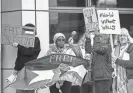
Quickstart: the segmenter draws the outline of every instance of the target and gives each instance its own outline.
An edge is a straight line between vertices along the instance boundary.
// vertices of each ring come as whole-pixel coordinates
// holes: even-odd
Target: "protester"
[[[117,65],[117,93],[133,93],[133,45],[132,41],[133,43],[132,39],[129,34],[127,29],[125,28],[121,28],[121,35],[118,35],[118,41],[117,45],[114,50],[113,55],[113,60]]]
[[[79,41],[79,43],[75,46],[70,42],[69,44],[71,48],[74,52],[76,56],[80,58],[87,59],[90,65],[91,65],[91,51],[92,53],[91,41],[89,33],[87,33],[83,34],[83,35]],[[90,85],[88,85],[88,81],[91,81],[91,73],[89,70],[88,73],[87,73],[83,82],[83,85],[81,87],[77,86],[73,86],[72,88],[72,92],[75,93],[81,93],[79,92],[83,93],[81,92],[86,93],[91,93],[92,91],[92,86]],[[90,68],[87,69],[90,70]],[[77,90],[79,91],[76,91]]]
[[[16,74],[20,72],[19,71],[23,68],[25,63],[32,60],[36,59],[39,54],[40,50],[40,41],[38,37],[35,37],[35,40],[34,47],[26,47],[21,45],[17,43],[13,43],[13,46],[18,48],[17,56],[16,60],[13,74],[16,75],[18,75]],[[34,90],[16,90],[16,93],[34,93]],[[36,27],[32,24],[27,24],[24,26],[31,27]]]
[[[91,40],[93,36],[92,35],[93,32],[87,33],[86,31],[85,35],[85,39],[84,50],[86,51],[81,53],[84,55],[83,58],[88,60],[88,61],[90,65],[88,69],[88,71],[84,79],[84,81],[81,87],[81,92],[86,93],[91,93],[93,88],[92,89],[91,76],[91,65],[92,59],[91,61],[92,55],[92,43],[90,43],[94,41]]]
[[[72,31],[71,36],[68,40],[69,44],[74,44],[75,42],[75,38],[77,34],[77,32],[76,31]]]
[[[47,55],[54,54],[64,54],[75,55],[73,51],[71,49],[67,48],[66,49],[65,43],[65,39],[66,41],[65,35],[61,33],[57,33],[54,35],[53,42],[54,40],[54,45],[48,50]],[[60,81],[55,84],[51,86],[50,87],[50,93],[59,93],[60,92],[59,89],[60,88],[62,92],[63,93],[71,93],[71,87],[72,83],[67,81],[61,82]]]
[[[92,62],[92,79],[94,83],[95,93],[110,93],[111,89],[112,81],[112,72],[113,70],[111,64],[111,47],[109,42],[109,38],[108,35],[96,34],[94,38],[94,43],[92,53],[93,53]]]

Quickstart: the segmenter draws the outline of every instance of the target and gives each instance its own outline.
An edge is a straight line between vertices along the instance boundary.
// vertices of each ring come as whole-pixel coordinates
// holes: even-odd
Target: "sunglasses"
[[[63,41],[64,43],[65,39],[58,39],[56,40],[60,42]]]

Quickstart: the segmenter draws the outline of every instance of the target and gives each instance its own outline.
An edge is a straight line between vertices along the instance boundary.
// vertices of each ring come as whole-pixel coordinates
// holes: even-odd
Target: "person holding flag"
[[[57,33],[54,35],[53,42],[54,40],[54,45],[48,50],[47,55],[56,54],[67,54],[75,56],[74,52],[70,49],[68,48],[66,48],[65,43],[65,39],[66,41],[65,35],[61,33]],[[71,87],[72,83],[67,81],[62,81],[60,82],[60,81],[55,84],[51,86],[50,87],[50,93],[61,93],[59,92],[66,93],[71,93]]]
[[[41,49],[40,48],[40,41],[38,37],[36,36],[35,39],[34,47],[26,47],[21,45],[17,43],[13,43],[13,46],[17,48],[18,48],[17,57],[15,63],[14,71],[12,75],[10,76],[14,76],[14,79],[11,83],[9,79],[8,77],[7,79],[11,85],[15,80],[15,79],[17,76],[17,75],[22,68],[23,68],[25,63],[29,61],[33,60],[37,58],[39,54]],[[34,90],[22,90],[18,89],[17,88],[16,93],[34,93]],[[24,26],[29,27],[36,27],[32,24],[27,24]],[[36,31],[35,32],[35,36],[36,34],[37,35]]]
[[[72,49],[68,47],[66,49],[65,44],[65,38],[64,34],[60,33],[58,33],[54,35],[54,45],[48,50],[47,54],[48,55],[41,58],[33,60],[29,60],[31,61],[25,63],[23,69],[21,69],[17,75],[16,80],[8,86],[16,89],[23,90],[25,91],[20,91],[20,93],[22,93],[28,90],[32,90],[31,91],[27,91],[30,92],[33,90],[36,90],[48,87],[50,87],[50,92],[53,93],[71,93],[71,85],[72,83],[76,85],[81,85],[84,77],[87,72],[87,70],[86,70],[89,65],[88,61],[84,59],[76,57]]]
[[[90,66],[91,66],[91,55],[92,51],[91,38],[90,33],[85,32],[82,36],[77,44],[78,45],[75,45],[72,43],[68,41],[69,45],[74,52],[77,57],[82,58],[88,60]],[[92,88],[89,84],[88,86],[88,82],[91,82],[91,70],[90,72],[91,68],[91,67],[89,67],[86,75],[84,79],[83,83],[81,87],[77,86],[73,86],[72,89],[73,92],[77,92],[78,91],[74,91],[76,90],[81,90],[79,91],[78,92],[89,93],[87,92],[91,93],[92,92]],[[74,88],[75,90],[73,90]]]

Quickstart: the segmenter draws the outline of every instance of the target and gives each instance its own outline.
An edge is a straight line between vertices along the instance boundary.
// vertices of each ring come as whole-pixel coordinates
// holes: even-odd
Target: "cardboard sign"
[[[30,47],[34,47],[35,35],[35,28],[33,27],[26,27],[16,26],[6,25],[2,25],[2,40],[1,38],[2,42],[0,43],[8,45],[12,45],[13,43],[17,43],[23,46]]]
[[[83,9],[84,18],[86,27],[86,31],[93,31],[97,29],[98,29],[98,22],[96,14],[95,9],[94,7],[91,7]]]
[[[97,10],[98,16],[99,25],[100,33],[105,34],[120,34],[121,29],[120,31],[120,25],[119,14],[118,10]]]

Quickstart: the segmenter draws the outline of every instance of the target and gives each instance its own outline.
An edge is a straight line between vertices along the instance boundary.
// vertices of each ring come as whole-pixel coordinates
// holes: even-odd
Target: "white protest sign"
[[[24,46],[30,47],[34,47],[35,35],[35,28],[33,27],[25,27],[17,26],[13,26],[6,24],[7,25],[2,25],[2,30],[1,37],[2,35],[1,42],[2,44],[11,45],[14,43],[17,43]]]
[[[84,8],[83,11],[85,23],[86,27],[86,31],[93,31],[97,29],[98,29],[98,22],[96,14],[95,7],[87,7],[89,8]]]
[[[99,25],[100,33],[105,34],[120,34],[121,33],[120,30],[121,32],[120,27],[119,12],[118,10],[117,10],[97,10]]]

